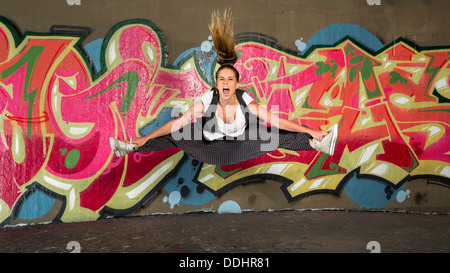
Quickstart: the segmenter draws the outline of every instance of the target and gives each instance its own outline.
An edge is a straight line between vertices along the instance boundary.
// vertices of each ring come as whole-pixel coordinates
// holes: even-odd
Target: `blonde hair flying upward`
[[[235,42],[233,30],[231,9],[226,9],[223,13],[223,19],[219,11],[215,11],[212,13],[211,22],[209,26],[210,31],[212,36],[214,46],[217,52],[217,62],[219,65],[228,64],[234,65],[237,62],[238,58],[237,54],[235,50]]]

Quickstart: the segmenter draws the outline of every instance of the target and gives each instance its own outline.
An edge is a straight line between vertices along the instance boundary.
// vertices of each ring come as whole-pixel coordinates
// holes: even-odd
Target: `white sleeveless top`
[[[235,119],[232,123],[228,124],[223,121],[220,117],[216,116],[217,120],[217,125],[218,127],[215,133],[210,132],[206,130],[203,131],[205,138],[210,141],[225,137],[226,136],[237,137],[243,134],[245,130],[246,125],[246,121],[245,116],[240,106],[238,106],[236,110],[236,115]],[[206,112],[210,105],[213,97],[214,91],[210,91],[202,95],[200,99],[204,106],[204,113]],[[254,99],[244,92],[242,96],[243,100],[247,105],[251,103]]]

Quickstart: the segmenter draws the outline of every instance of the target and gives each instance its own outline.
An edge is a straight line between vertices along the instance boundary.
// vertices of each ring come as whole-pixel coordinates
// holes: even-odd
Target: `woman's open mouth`
[[[224,87],[222,90],[224,95],[229,95],[230,91],[228,87]]]

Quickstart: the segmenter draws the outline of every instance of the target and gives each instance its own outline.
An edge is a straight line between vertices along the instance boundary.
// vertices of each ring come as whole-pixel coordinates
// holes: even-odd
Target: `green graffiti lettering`
[[[1,75],[3,79],[4,79],[12,75],[25,65],[26,65],[26,70],[24,82],[23,98],[25,102],[29,101],[28,108],[28,119],[31,120],[34,103],[36,96],[38,92],[38,87],[31,92],[31,85],[36,66],[41,55],[45,47],[41,46],[31,46],[29,50],[22,56],[23,57],[10,67],[4,70]],[[28,123],[28,136],[31,140],[31,123]]]
[[[65,166],[69,169],[70,169],[74,168],[77,164],[80,158],[80,151],[76,149],[70,150],[67,154],[65,161]]]
[[[139,74],[135,71],[129,71],[120,77],[104,89],[97,93],[86,98],[89,99],[94,97],[114,88],[121,88],[123,94],[121,103],[120,112],[128,112],[136,92],[139,81]],[[127,86],[126,88],[120,84],[122,82],[126,82]]]

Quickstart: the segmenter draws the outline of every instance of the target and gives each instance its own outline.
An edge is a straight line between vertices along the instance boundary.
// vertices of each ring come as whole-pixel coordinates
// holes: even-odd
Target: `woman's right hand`
[[[131,138],[131,143],[136,145],[135,149],[137,149],[143,146],[147,141],[148,140],[144,137],[140,137],[132,139]]]

